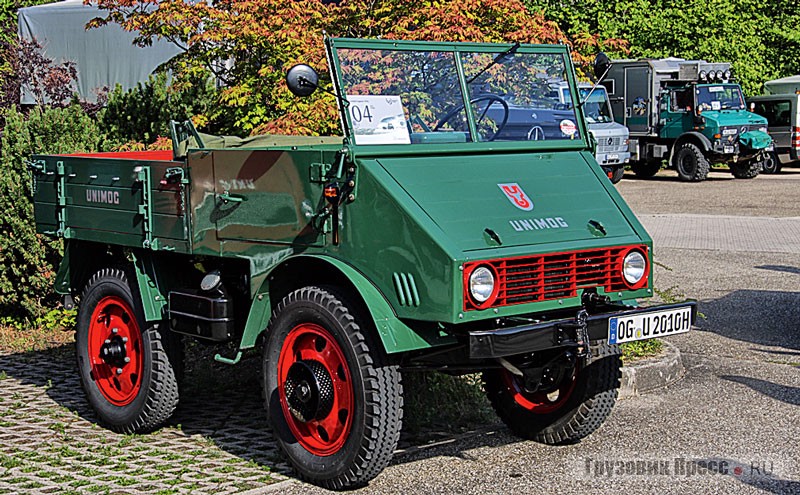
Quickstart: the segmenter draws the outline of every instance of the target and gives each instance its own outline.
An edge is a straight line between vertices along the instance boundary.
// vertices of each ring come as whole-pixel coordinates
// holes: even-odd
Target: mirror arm
[[[344,98],[340,95],[331,90],[323,88],[309,80],[305,77],[299,76],[297,80],[304,86],[314,88],[321,91],[329,94],[333,96],[345,107],[349,106],[349,102]]]
[[[599,77],[585,97],[579,104],[578,107],[581,109],[591,96],[597,87],[600,83],[605,77],[610,70],[611,66],[610,63],[601,76]]]

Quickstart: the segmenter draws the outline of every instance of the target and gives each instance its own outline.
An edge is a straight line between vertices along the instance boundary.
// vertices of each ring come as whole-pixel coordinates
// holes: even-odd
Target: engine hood
[[[718,127],[741,126],[767,126],[767,119],[755,113],[743,110],[722,110],[720,111],[704,111],[701,115],[706,121],[707,127],[716,125]]]
[[[627,127],[616,122],[610,122],[606,123],[592,123],[586,124],[589,130],[596,138],[603,137],[609,137],[624,136],[628,138],[629,132]]]
[[[597,173],[580,152],[562,152],[556,153],[541,153],[451,156],[424,156],[377,158],[377,162],[408,195],[407,199],[416,203],[454,245],[464,252],[585,241],[587,247],[613,243],[608,241],[616,238],[629,237],[624,242],[637,235],[632,223],[639,223],[625,206],[629,219],[618,204],[625,204],[613,188],[607,189],[602,175]]]

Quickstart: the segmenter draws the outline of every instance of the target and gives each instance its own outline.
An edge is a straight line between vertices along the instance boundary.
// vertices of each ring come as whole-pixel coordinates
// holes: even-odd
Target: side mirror
[[[604,53],[600,51],[595,58],[592,64],[593,70],[595,77],[598,82],[602,80],[610,69],[612,64],[608,56]]]
[[[308,65],[304,64],[299,64],[294,66],[287,72],[286,77],[287,86],[292,93],[299,97],[305,97],[314,93],[318,86],[319,77],[316,71]]]

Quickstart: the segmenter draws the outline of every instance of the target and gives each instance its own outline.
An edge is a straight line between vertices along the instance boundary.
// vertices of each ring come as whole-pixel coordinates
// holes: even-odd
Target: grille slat
[[[607,292],[630,290],[623,281],[618,267],[624,252],[629,250],[630,246],[612,248],[540,255],[517,258],[466,263],[464,273],[468,274],[475,265],[486,264],[493,266],[498,278],[498,295],[491,307],[538,302],[564,298],[575,297],[579,289],[602,287]],[[466,310],[478,309],[465,290],[464,306]],[[646,253],[646,246],[636,246]],[[467,280],[465,275],[465,288]]]

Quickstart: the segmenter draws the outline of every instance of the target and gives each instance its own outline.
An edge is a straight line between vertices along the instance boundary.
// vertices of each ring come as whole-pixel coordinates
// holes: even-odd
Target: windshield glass
[[[744,110],[746,107],[739,85],[735,84],[714,84],[710,85],[696,85],[696,107],[698,111],[719,110],[731,109]]]
[[[341,77],[341,88],[348,102],[347,111],[356,144],[423,144],[498,141],[559,140],[581,139],[574,111],[559,103],[558,93],[550,88],[549,81],[567,78],[565,57],[559,53],[514,53],[503,56],[504,46],[496,51],[486,53],[414,50],[337,48]],[[474,136],[465,109],[465,100],[469,101],[474,123]],[[459,79],[457,59],[463,68],[464,82]],[[462,86],[467,86],[468,96],[464,97]]]
[[[597,86],[594,90],[584,105],[583,109],[587,123],[608,123],[613,121],[611,110],[605,88],[601,86]],[[591,88],[580,88],[579,91],[581,100],[585,99]]]

